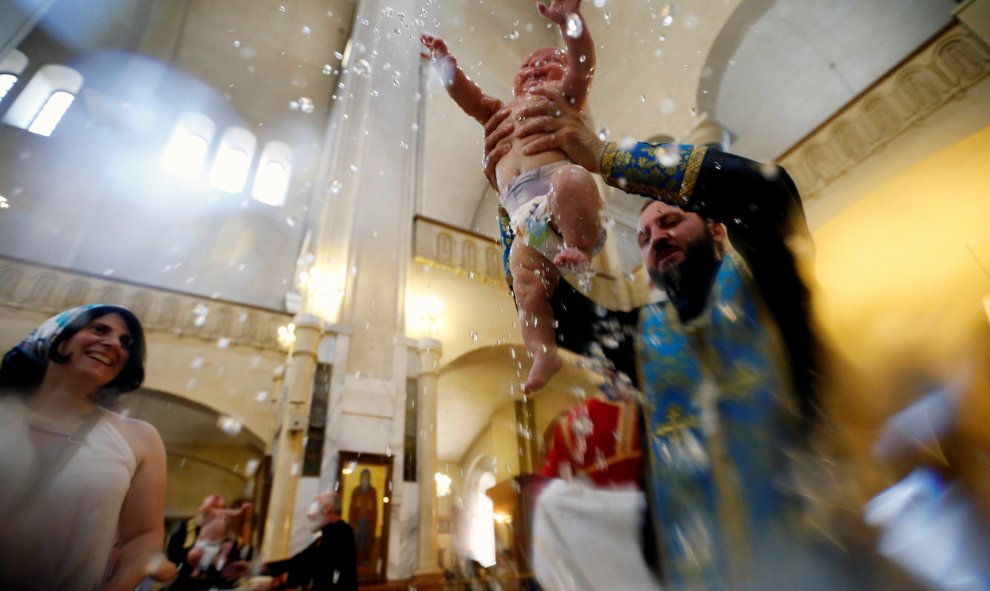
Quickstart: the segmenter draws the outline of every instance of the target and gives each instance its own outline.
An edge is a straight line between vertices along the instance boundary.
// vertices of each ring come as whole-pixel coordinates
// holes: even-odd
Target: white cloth
[[[136,456],[126,440],[112,423],[107,412],[93,426],[83,445],[63,468],[37,491],[32,491],[26,502],[18,502],[24,490],[30,486],[39,467],[39,454],[30,436],[30,425],[42,425],[45,431],[67,434],[74,432],[76,426],[59,424],[36,414],[16,397],[8,395],[0,398],[0,502],[0,589],[50,589],[87,591],[99,587],[112,551],[122,504],[137,466]]]
[[[540,585],[548,591],[595,591],[620,588],[625,591],[656,590],[662,588],[646,565],[640,544],[642,520],[645,512],[645,497],[642,491],[631,489],[606,489],[594,488],[575,481],[553,480],[541,493],[536,502],[533,525],[533,570]]]

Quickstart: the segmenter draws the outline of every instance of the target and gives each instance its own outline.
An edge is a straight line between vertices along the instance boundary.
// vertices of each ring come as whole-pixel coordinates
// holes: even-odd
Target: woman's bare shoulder
[[[160,434],[154,426],[145,421],[125,416],[115,412],[106,412],[108,418],[138,455],[152,453],[164,448]]]

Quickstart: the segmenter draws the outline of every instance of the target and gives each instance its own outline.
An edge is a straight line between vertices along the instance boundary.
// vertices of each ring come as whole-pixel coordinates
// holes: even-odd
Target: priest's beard
[[[686,248],[684,260],[680,263],[661,271],[656,269],[649,274],[656,285],[662,287],[677,311],[681,321],[690,321],[699,315],[705,306],[720,259],[716,254],[714,238],[710,229],[706,224],[704,235],[688,244]]]

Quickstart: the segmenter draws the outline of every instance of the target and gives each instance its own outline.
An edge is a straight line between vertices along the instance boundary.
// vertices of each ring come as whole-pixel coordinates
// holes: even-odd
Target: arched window
[[[0,73],[0,102],[2,102],[5,97],[17,82],[18,78],[15,74],[6,73]]]
[[[42,67],[31,79],[4,116],[3,122],[41,135],[49,136],[61,120],[85,81],[79,72],[65,66],[51,64]]]
[[[477,485],[471,493],[473,498],[469,501],[470,513],[469,556],[475,559],[483,566],[487,567],[495,563],[494,505],[492,499],[486,495],[486,491],[497,483],[493,472],[484,472],[478,479]]]
[[[179,118],[171,134],[162,156],[161,164],[164,170],[181,178],[192,180],[198,178],[202,172],[207,154],[215,132],[215,124],[208,116],[195,112],[185,112]]]
[[[50,136],[74,100],[75,96],[69,92],[63,91],[56,91],[50,95],[41,109],[32,121],[28,128],[28,131],[44,136]]]
[[[269,205],[280,206],[285,202],[291,176],[292,150],[289,145],[278,141],[271,141],[266,144],[262,152],[252,188],[252,197],[258,201]]]
[[[20,75],[26,67],[28,63],[27,57],[21,52],[15,49],[8,52],[0,62],[0,104],[6,96],[18,81]]]
[[[210,182],[212,186],[229,193],[237,194],[243,191],[255,150],[256,142],[255,136],[245,129],[237,127],[233,127],[226,130],[221,138],[220,145],[213,163],[210,174]]]

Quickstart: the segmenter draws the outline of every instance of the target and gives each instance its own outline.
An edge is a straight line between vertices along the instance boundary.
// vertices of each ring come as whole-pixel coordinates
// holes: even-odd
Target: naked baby
[[[602,200],[592,175],[585,169],[568,161],[563,151],[551,150],[532,155],[523,154],[521,140],[513,138],[512,150],[497,163],[496,174],[500,202],[509,215],[515,236],[509,257],[513,289],[520,315],[522,335],[534,364],[522,388],[529,393],[543,387],[564,364],[556,348],[553,313],[549,299],[562,273],[586,273],[593,257],[605,243],[606,235],[602,219]],[[503,101],[485,94],[458,66],[443,40],[425,34],[420,38],[430,53],[424,53],[441,75],[448,93],[463,111],[484,125],[498,112],[507,108],[513,116],[531,102],[544,99],[531,92],[544,86],[559,89],[577,109],[583,109],[589,92],[595,65],[594,44],[579,10],[580,0],[553,0],[549,7],[539,2],[539,13],[560,27],[565,43],[565,52],[555,48],[540,48],[529,54],[515,76],[512,101]]]

